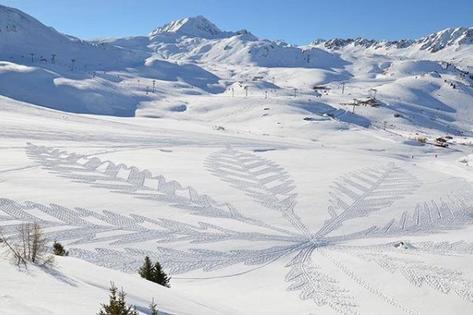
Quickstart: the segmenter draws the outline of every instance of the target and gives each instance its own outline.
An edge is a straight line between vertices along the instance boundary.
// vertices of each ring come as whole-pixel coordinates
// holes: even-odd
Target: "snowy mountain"
[[[180,19],[169,23],[163,26],[159,27],[150,33],[149,37],[154,38],[162,34],[169,33],[173,33],[182,36],[194,37],[209,38],[209,39],[223,37],[232,36],[233,33],[226,32],[222,32],[217,26],[202,16],[198,16],[196,17],[189,17]]]
[[[135,50],[152,53],[158,58],[205,63],[213,62],[235,64],[251,64],[268,67],[306,67],[311,68],[336,66],[343,61],[316,48],[300,48],[282,42],[259,39],[246,30],[242,30],[234,32],[225,32],[203,17],[186,18],[171,22],[158,28],[150,33],[148,39],[141,37],[136,37],[124,39],[106,40],[100,43],[105,42]]]
[[[349,39],[334,38],[336,39],[324,40],[316,40],[311,43],[315,46],[321,45],[328,49],[334,50],[338,50],[347,46],[350,45],[357,47],[366,48],[373,48],[377,49],[382,48],[406,48],[410,46],[416,42],[412,40],[386,41],[372,40],[361,38],[352,39],[348,38]]]
[[[32,17],[16,9],[3,6],[0,5],[0,41],[1,45],[0,56],[2,60],[25,64],[29,63],[50,64],[55,64],[78,68],[87,69],[104,70],[116,67],[122,67],[125,65],[132,65],[145,57],[141,54],[136,54],[120,48],[104,44],[97,45],[74,37],[57,32],[55,29],[44,25]]]
[[[202,16],[186,18],[168,23],[143,36],[86,41],[56,31],[18,10],[0,6],[0,233],[14,239],[22,223],[39,223],[49,244],[58,240],[69,252],[69,257],[58,257],[51,269],[30,264],[27,270],[15,266],[3,255],[8,250],[0,243],[0,314],[30,315],[94,314],[106,300],[111,280],[127,292],[127,301],[135,306],[140,315],[151,315],[149,304],[154,297],[161,314],[422,314],[471,314],[473,309],[473,209],[473,78],[472,28],[448,29],[417,40],[384,41],[361,39],[319,40],[303,47],[262,38],[247,31],[224,31]],[[140,278],[137,272],[146,256],[159,263],[171,277],[171,288],[165,288]]]
[[[444,75],[458,75],[468,70],[472,60],[471,29],[462,28],[443,31],[416,41],[378,41],[362,39],[337,39],[315,42],[307,46],[300,47],[277,41],[261,39],[245,30],[233,32],[222,30],[202,16],[180,19],[157,28],[147,36],[132,37],[88,42],[60,33],[18,10],[1,6],[0,13],[2,17],[0,37],[2,63],[0,69],[0,94],[47,107],[74,112],[129,116],[139,113],[146,115],[166,115],[175,113],[165,109],[180,108],[188,102],[186,98],[193,95],[213,95],[231,91],[242,94],[246,88],[256,93],[265,94],[264,90],[279,91],[272,93],[292,94],[296,88],[303,94],[312,95],[312,86],[323,84],[337,85],[341,82],[357,83],[359,79],[366,78],[375,79],[383,76],[395,81],[411,75],[421,75],[438,72],[441,63],[453,63],[452,70]],[[397,63],[407,61],[433,60],[432,67],[421,67],[411,73],[391,71],[398,68]],[[468,87],[470,80],[467,74],[464,83]],[[333,108],[339,108],[338,104],[328,104]],[[164,106],[153,106],[160,101]],[[370,93],[364,92],[360,97],[365,97]],[[165,102],[178,103],[169,105]],[[31,87],[25,91],[24,86]]]
[[[380,89],[380,98],[384,90],[404,89],[405,81],[413,79],[424,81],[410,98],[401,100],[402,107],[388,105],[392,96],[388,92],[385,106],[375,116],[349,119],[357,122],[364,121],[361,125],[368,126],[387,119],[391,115],[402,115],[409,120],[400,122],[431,128],[465,133],[463,125],[467,124],[470,116],[464,104],[470,101],[469,87],[471,80],[469,72],[472,60],[471,29],[463,28],[446,30],[415,41],[380,41],[361,39],[337,39],[315,42],[307,46],[295,46],[283,42],[261,39],[247,31],[223,31],[202,16],[181,19],[156,28],[150,35],[88,42],[62,34],[15,9],[0,7],[3,22],[0,41],[2,45],[0,71],[0,93],[9,97],[51,108],[80,113],[92,113],[123,116],[143,115],[160,116],[176,115],[175,108],[184,109],[179,115],[207,120],[199,108],[187,105],[195,101],[195,96],[259,94],[292,95],[296,89],[301,96],[314,96],[313,86],[321,85],[339,87],[342,82],[355,88],[349,95],[341,95],[337,101],[326,99],[326,105],[338,113],[335,117],[342,117],[346,107],[340,107],[340,102],[347,103],[350,99],[368,97],[371,89]],[[438,91],[444,83],[460,87],[457,91],[458,97],[443,97]],[[443,116],[421,108],[453,108],[446,114],[450,117],[444,121]],[[405,113],[407,104],[410,109],[422,107]],[[442,101],[432,101],[441,95]],[[435,117],[443,118],[439,125]],[[419,93],[430,96],[418,98]],[[411,70],[404,70],[407,64]]]
[[[350,39],[343,39],[317,40],[311,43],[315,46],[322,44],[325,48],[337,50],[349,45],[358,46],[365,48],[369,48],[374,47],[375,49],[388,48],[394,48],[398,49],[415,47],[421,50],[426,50],[435,53],[445,48],[452,46],[459,48],[464,45],[469,45],[473,44],[473,27],[468,28],[464,27],[457,28],[448,28],[438,32],[429,35],[423,38],[416,40],[401,40],[393,41],[371,40],[362,38]]]
[[[468,28],[461,27],[459,28],[449,28],[436,33],[430,35],[420,40],[416,41],[416,43],[421,45],[421,49],[428,50],[434,53],[439,51],[447,47],[451,46],[455,46],[459,47],[463,45],[469,45],[473,44],[473,27]]]

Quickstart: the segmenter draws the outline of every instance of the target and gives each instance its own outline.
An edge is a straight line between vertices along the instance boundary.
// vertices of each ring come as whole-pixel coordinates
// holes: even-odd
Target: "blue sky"
[[[454,26],[473,26],[473,0],[329,0],[189,0],[0,0],[1,4],[18,8],[62,32],[86,39],[104,37],[114,37],[130,35],[146,35],[156,27],[178,18],[187,16],[204,15],[224,30],[237,30],[246,28],[258,36],[271,39],[281,39],[290,43],[304,44],[318,38],[349,37],[361,37],[381,39],[417,38],[444,28]]]

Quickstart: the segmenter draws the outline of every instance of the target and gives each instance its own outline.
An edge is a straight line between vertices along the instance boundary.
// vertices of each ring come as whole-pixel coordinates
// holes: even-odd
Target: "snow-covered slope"
[[[154,297],[162,314],[471,314],[473,309],[472,231],[473,173],[470,165],[473,140],[473,93],[471,29],[446,30],[421,39],[391,42],[360,39],[320,41],[301,47],[259,38],[247,31],[223,31],[202,16],[173,21],[144,36],[86,42],[57,32],[18,10],[0,6],[0,228],[10,236],[20,223],[35,221],[42,225],[47,239],[63,243],[71,256],[59,259],[52,271],[30,266],[29,271],[19,270],[0,254],[0,314],[94,314],[105,300],[110,280],[127,291],[129,303],[136,305],[140,314],[149,314],[148,304]],[[146,255],[159,262],[172,277],[170,290],[138,278],[137,271]]]
[[[44,25],[32,17],[16,9],[3,6],[0,5],[0,40],[1,46],[0,55],[0,59],[23,64],[28,63],[35,63],[43,65],[50,64],[62,65],[79,69],[102,70],[118,68],[127,65],[132,65],[140,62],[144,55],[122,49],[112,46],[104,44],[97,45],[58,32],[54,29]]]
[[[402,40],[394,41],[370,40],[362,38],[352,39],[343,39],[317,40],[312,43],[312,46],[338,52],[359,55],[373,54],[378,55],[386,55],[392,58],[398,58],[427,59],[450,62],[455,64],[462,68],[470,68],[473,60],[472,54],[473,50],[473,27],[460,27],[458,28],[448,28],[416,40]]]
[[[345,63],[333,55],[316,48],[300,48],[283,42],[260,39],[246,30],[231,32],[222,31],[211,22],[201,16],[174,21],[158,28],[150,33],[148,39],[141,37],[134,37],[122,39],[105,40],[97,43],[108,43],[136,50],[140,50],[153,52],[158,58],[207,63],[249,64],[266,67],[293,67],[316,68],[330,68],[339,67]]]
[[[283,99],[259,105],[257,99],[247,98],[243,108],[222,98],[219,110],[227,106],[227,120],[215,119],[216,129],[206,123],[182,119],[128,118],[71,114],[42,108],[1,97],[0,224],[4,232],[11,231],[21,222],[36,221],[43,226],[48,239],[61,241],[70,252],[70,257],[59,258],[52,272],[30,266],[28,273],[18,269],[0,256],[0,313],[20,315],[39,314],[80,314],[97,312],[100,303],[106,301],[109,280],[126,290],[129,303],[135,304],[141,313],[149,315],[148,303],[154,297],[161,311],[172,314],[311,314],[316,311],[325,314],[447,314],[470,314],[473,306],[471,281],[472,229],[471,214],[473,173],[469,166],[459,162],[471,149],[471,138],[453,137],[448,148],[433,147],[431,136],[424,145],[393,129],[381,130],[361,128],[317,114],[324,104],[292,103],[294,111],[288,111]],[[161,262],[165,270],[172,275],[171,289],[162,288],[138,278],[136,272],[145,255]],[[296,118],[309,110],[314,111],[309,121]],[[229,113],[238,111],[239,122]],[[207,115],[217,115],[208,108]]]
[[[202,16],[198,16],[196,17],[189,17],[173,21],[152,31],[149,36],[152,38],[155,38],[160,35],[165,34],[176,34],[180,36],[196,37],[205,38],[213,38],[224,37],[233,35],[233,33],[226,32],[222,32],[217,26]]]
[[[34,314],[42,315],[61,314],[96,314],[100,308],[100,304],[108,302],[109,293],[108,289],[112,282],[127,293],[127,302],[132,305],[143,314],[150,314],[149,306],[153,298],[159,308],[159,314],[212,314],[217,315],[234,313],[231,307],[219,305],[214,302],[206,306],[202,299],[198,300],[180,293],[176,290],[170,289],[139,278],[139,276],[126,274],[94,265],[71,257],[64,258],[56,256],[54,266],[50,268],[42,268],[30,266],[28,270],[20,270],[4,259],[0,259],[0,275],[2,280],[0,298],[0,314],[5,315]]]
[[[328,49],[341,49],[349,45],[358,46],[365,48],[371,48],[380,49],[385,48],[400,49],[413,47],[422,50],[426,50],[432,53],[435,53],[443,49],[453,46],[459,47],[460,46],[473,44],[473,27],[461,27],[457,28],[448,28],[417,40],[403,40],[393,41],[371,40],[362,38],[350,39],[343,39],[317,40],[312,43],[316,46],[321,44]]]
[[[433,53],[437,52],[450,46],[456,46],[469,45],[473,44],[473,27],[467,28],[461,27],[459,28],[449,28],[436,33],[430,35],[417,41],[417,44],[421,45],[421,49],[430,51]]]
[[[221,99],[211,98],[216,95],[265,95],[265,100],[272,95],[285,96],[287,110],[294,108],[292,94],[298,95],[306,102],[318,95],[312,88],[318,85],[327,85],[332,91],[318,99],[325,107],[344,113],[348,111],[340,103],[349,103],[356,98],[367,98],[378,88],[381,108],[363,119],[371,121],[363,126],[372,126],[391,119],[392,115],[406,115],[405,107],[417,115],[399,123],[413,126],[457,133],[465,132],[464,123],[468,123],[470,115],[471,87],[473,79],[469,71],[472,57],[471,28],[448,29],[415,41],[380,41],[357,39],[318,41],[309,46],[299,47],[282,42],[261,39],[245,30],[233,32],[222,30],[202,16],[179,19],[157,28],[147,36],[134,37],[87,42],[62,34],[15,9],[0,6],[1,24],[0,42],[2,46],[1,59],[0,94],[30,103],[77,113],[92,113],[133,117],[134,113],[157,116],[175,115],[175,109],[194,109],[190,100],[198,96],[210,104]],[[383,90],[404,90],[407,98],[397,97],[402,109],[392,103],[392,94],[383,95]],[[404,88],[411,77],[424,83],[414,84],[420,88]],[[192,111],[192,119],[205,120],[201,110]],[[444,86],[459,87],[445,98],[441,90],[449,91]],[[424,107],[439,109],[439,113],[422,111]],[[426,123],[438,116],[445,121]],[[347,93],[339,91],[342,85],[346,86]],[[451,108],[445,114],[440,108]]]

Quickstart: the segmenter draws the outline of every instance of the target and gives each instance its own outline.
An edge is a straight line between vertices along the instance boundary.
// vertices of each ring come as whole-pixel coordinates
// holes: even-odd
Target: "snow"
[[[472,44],[473,36],[473,27],[468,28],[462,27],[457,28],[449,28],[436,33],[429,36],[419,41],[422,45],[421,49],[425,49],[434,52],[441,50],[447,46],[451,46],[457,44]]]
[[[177,33],[180,35],[193,37],[212,38],[217,37],[222,35],[223,33],[218,27],[201,15],[196,17],[189,17],[173,21],[163,26],[158,28],[150,33],[150,37],[154,37],[160,34],[165,33]]]
[[[127,293],[127,301],[144,313],[150,312],[149,306],[153,298],[159,306],[160,314],[231,314],[235,311],[225,306],[207,306],[201,301],[179,293],[148,281],[144,281],[136,275],[130,275],[101,267],[70,257],[55,257],[54,269],[42,268],[31,266],[26,270],[19,270],[4,259],[0,261],[2,283],[10,284],[2,287],[2,291],[0,295],[0,310],[2,314],[10,315],[19,314],[61,314],[73,312],[75,314],[94,314],[98,312],[101,304],[108,302],[110,281]]]
[[[372,314],[470,314],[473,308],[472,233],[472,162],[473,80],[471,76],[471,28],[449,29],[416,41],[327,40],[301,46],[262,39],[246,31],[223,31],[202,16],[178,20],[156,29],[150,35],[88,42],[55,31],[20,11],[0,6],[0,192],[0,227],[11,234],[19,223],[34,220],[43,225],[47,238],[64,243],[71,257],[58,258],[53,270],[32,266],[22,271],[0,257],[0,314],[93,314],[107,298],[110,280],[127,291],[129,302],[146,315],[152,297],[163,314]],[[142,279],[136,273],[145,255],[159,261],[172,277],[170,290]],[[437,137],[447,138],[448,148],[435,146]],[[374,96],[377,106],[358,105]]]

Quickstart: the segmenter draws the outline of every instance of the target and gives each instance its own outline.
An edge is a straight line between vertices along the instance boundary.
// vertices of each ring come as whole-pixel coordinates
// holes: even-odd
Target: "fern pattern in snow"
[[[461,272],[423,263],[421,254],[426,252],[437,255],[472,255],[473,245],[468,243],[428,242],[410,244],[401,250],[397,244],[381,244],[374,246],[352,246],[347,242],[359,239],[412,235],[458,228],[473,222],[472,195],[451,196],[417,205],[381,226],[376,225],[348,234],[337,234],[338,230],[352,220],[361,218],[390,207],[394,202],[414,192],[421,183],[415,177],[396,165],[367,169],[344,176],[333,183],[329,198],[328,218],[318,230],[312,231],[297,213],[297,196],[294,182],[282,167],[273,162],[250,153],[228,148],[210,155],[206,163],[208,170],[235,189],[242,191],[265,209],[281,216],[288,223],[283,226],[276,226],[244,214],[230,203],[217,201],[193,188],[137,168],[50,148],[28,144],[27,155],[53,173],[79,183],[168,204],[197,216],[236,223],[237,229],[203,221],[193,224],[162,218],[151,218],[135,214],[123,215],[110,211],[95,211],[79,208],[71,209],[52,204],[46,205],[2,199],[0,205],[2,221],[11,221],[5,225],[7,232],[14,233],[17,223],[36,221],[46,228],[49,238],[70,242],[71,254],[96,264],[135,273],[145,255],[159,260],[174,275],[196,270],[213,271],[236,265],[253,266],[247,272],[262,267],[278,260],[285,260],[288,271],[285,278],[291,291],[298,291],[301,299],[314,301],[317,305],[329,307],[342,314],[359,314],[360,308],[354,295],[314,261],[314,257],[322,257],[332,263],[334,267],[360,287],[400,311],[411,314],[416,312],[369,283],[340,261],[335,253],[342,253],[359,260],[375,264],[389,273],[398,274],[416,287],[427,286],[445,294],[453,293],[472,303],[473,285]],[[225,250],[210,250],[194,244],[213,243],[231,244],[235,241],[260,241],[263,247],[256,249],[236,248]],[[167,243],[188,242],[188,249],[168,248]],[[155,242],[163,245],[144,249],[137,245],[147,241]],[[94,250],[80,245],[98,243]],[[264,247],[268,241],[274,245]]]

